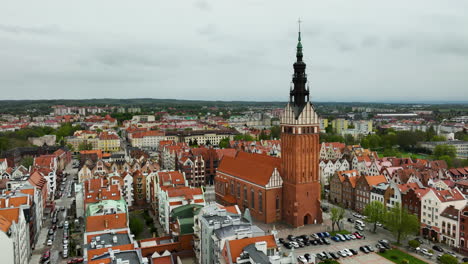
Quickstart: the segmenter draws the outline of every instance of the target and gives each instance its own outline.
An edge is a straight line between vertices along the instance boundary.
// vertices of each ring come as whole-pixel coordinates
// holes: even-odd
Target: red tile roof
[[[91,216],[87,217],[86,222],[86,231],[88,232],[97,231],[101,231],[111,229],[127,228],[127,217],[126,213],[121,213],[119,214],[115,214],[101,215]]]
[[[269,249],[278,247],[278,246],[273,235],[268,235],[264,236],[261,236],[257,237],[247,238],[232,240],[228,241],[228,247],[230,251],[231,254],[230,254],[232,262],[235,263],[237,258],[242,253],[244,248],[251,244],[264,241],[267,243],[267,248],[270,248]]]
[[[1,230],[6,233],[9,229],[12,223],[13,222],[11,222],[6,218],[4,216],[0,215],[0,230]]]
[[[16,207],[17,208],[9,208],[1,209],[0,212],[0,216],[2,216],[11,223],[14,222],[18,223],[19,221],[20,208]]]
[[[57,157],[54,155],[43,155],[36,157],[34,160],[34,166],[37,167],[50,168],[54,162],[51,161]]]
[[[465,198],[463,194],[457,189],[459,188],[455,188],[451,190],[438,190],[432,189],[440,201],[445,202],[456,201],[461,200],[465,200]]]
[[[169,171],[167,172],[161,171],[157,173],[159,180],[159,185],[161,186],[166,183],[168,182],[172,185],[185,185],[185,181],[184,177],[182,173],[178,171]]]
[[[375,186],[381,183],[386,183],[387,181],[384,175],[379,175],[375,176],[364,176],[369,186]]]
[[[132,134],[132,138],[139,138],[148,137],[163,136],[165,135],[164,132],[152,130],[150,131],[146,131],[134,133]]]
[[[282,159],[265,155],[247,153],[245,152],[238,152],[234,158],[225,156],[222,160],[218,168],[218,172],[222,172],[245,180],[258,185],[265,186],[267,185],[275,169],[280,170],[281,168],[281,160]]]

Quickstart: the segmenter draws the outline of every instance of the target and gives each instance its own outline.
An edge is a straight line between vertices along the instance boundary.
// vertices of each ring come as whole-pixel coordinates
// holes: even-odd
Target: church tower
[[[283,196],[282,209],[283,221],[295,227],[311,224],[317,224],[322,223],[322,213],[320,205],[321,189],[319,174],[319,154],[320,150],[319,137],[319,119],[312,105],[309,101],[309,88],[307,84],[307,76],[305,72],[306,65],[303,61],[303,56],[301,40],[301,33],[299,27],[299,32],[296,56],[296,61],[293,66],[294,71],[289,101],[281,118],[281,142],[282,158]]]

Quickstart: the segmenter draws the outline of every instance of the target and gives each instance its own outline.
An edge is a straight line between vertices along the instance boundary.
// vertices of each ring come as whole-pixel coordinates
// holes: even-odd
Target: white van
[[[360,227],[365,227],[365,225],[363,221],[359,220],[355,220],[355,222],[356,224],[362,226]]]

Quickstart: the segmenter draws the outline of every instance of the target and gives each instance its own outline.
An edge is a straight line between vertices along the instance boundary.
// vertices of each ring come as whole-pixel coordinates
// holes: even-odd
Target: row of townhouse
[[[221,149],[215,149],[211,147],[201,147],[191,148],[186,144],[180,143],[176,143],[173,141],[166,141],[160,146],[161,150],[161,167],[166,170],[179,170],[184,172],[189,185],[195,187],[200,187],[213,182],[216,172],[221,160],[225,156],[229,156],[233,157],[237,152],[236,149],[231,148]]]
[[[130,231],[129,226],[128,206],[122,196],[121,189],[119,184],[103,178],[87,179],[82,183],[83,187],[82,189],[85,230],[83,237],[83,255],[85,262],[90,264],[111,263],[145,264],[150,263],[148,258],[143,257],[142,252]]]
[[[387,183],[386,178],[382,175],[378,175],[374,176],[370,175],[359,175],[358,170],[349,170],[347,171],[338,171],[330,178],[330,187],[329,200],[333,203],[341,205],[346,208],[362,212],[367,204],[371,201],[371,190],[378,185]]]
[[[0,253],[0,257],[3,263],[24,264],[30,263],[31,250],[37,241],[42,225],[44,206],[42,190],[27,181],[17,185],[11,185],[7,188],[3,189],[0,198],[0,245],[2,249]]]
[[[270,156],[281,157],[281,140],[262,140],[254,141],[234,140],[229,142],[230,147],[240,151],[248,152],[250,153],[265,154]]]
[[[101,150],[105,152],[117,152],[121,150],[121,145],[120,138],[116,132],[111,130],[107,130],[99,133],[91,131],[76,131],[74,136],[66,137],[65,140],[66,143],[71,145],[75,152],[79,151],[81,146],[84,144],[90,145],[93,150]]]
[[[96,179],[103,178],[108,180],[115,184],[119,184],[121,187],[123,198],[129,206],[140,205],[138,206],[144,205],[150,202],[153,195],[150,193],[151,189],[149,187],[151,178],[155,176],[157,171],[159,171],[159,165],[151,160],[141,159],[142,160],[133,159],[128,162],[106,162],[102,160],[99,160],[95,163],[88,159],[78,173],[79,182],[81,183],[89,179]]]

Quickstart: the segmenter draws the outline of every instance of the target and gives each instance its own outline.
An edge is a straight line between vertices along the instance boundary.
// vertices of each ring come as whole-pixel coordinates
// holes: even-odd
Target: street
[[[56,264],[66,263],[67,260],[62,257],[64,227],[60,228],[57,226],[63,225],[64,221],[68,220],[71,223],[71,219],[67,219],[67,211],[71,207],[74,199],[73,184],[74,180],[73,179],[77,174],[78,170],[72,168],[72,161],[63,172],[68,174],[68,175],[64,184],[57,184],[57,188],[56,192],[60,192],[61,188],[63,187],[62,195],[59,199],[55,200],[55,206],[57,214],[57,218],[56,229],[53,235],[53,242],[52,246],[47,246],[48,234],[49,229],[53,226],[52,219],[53,221],[52,215],[45,215],[46,219],[40,233],[34,250],[29,264],[34,264],[41,263],[41,255],[49,249],[51,254],[49,263]],[[60,208],[65,208],[65,210],[60,210]]]

